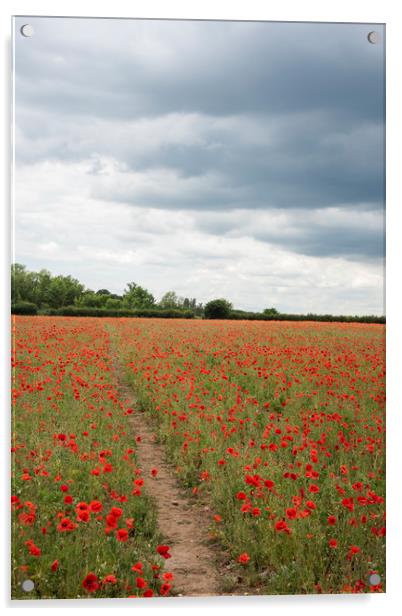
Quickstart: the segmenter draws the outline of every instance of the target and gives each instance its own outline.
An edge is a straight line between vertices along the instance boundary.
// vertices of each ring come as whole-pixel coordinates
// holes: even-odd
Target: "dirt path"
[[[191,501],[180,488],[175,477],[173,468],[166,460],[164,448],[156,442],[156,435],[146,419],[145,414],[137,409],[134,391],[127,382],[123,367],[117,356],[114,356],[114,366],[119,382],[119,391],[121,396],[134,411],[132,415],[127,416],[136,437],[141,435],[141,441],[136,443],[136,453],[139,466],[143,470],[144,487],[147,493],[154,499],[157,512],[159,529],[171,549],[171,557],[167,562],[167,569],[174,574],[174,592],[184,596],[195,596],[225,594],[220,592],[219,575],[215,562],[216,554],[212,547],[207,545],[208,537],[208,527],[211,521],[211,515],[200,505]],[[154,468],[158,469],[157,477],[153,478],[150,471]]]

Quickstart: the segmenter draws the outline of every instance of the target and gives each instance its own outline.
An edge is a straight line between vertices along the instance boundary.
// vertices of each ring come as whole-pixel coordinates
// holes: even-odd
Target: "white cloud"
[[[236,211],[223,213],[152,209],[94,199],[92,184],[100,178],[87,173],[91,164],[90,160],[79,163],[44,162],[19,168],[17,172],[16,259],[34,268],[45,267],[56,273],[71,274],[93,288],[107,287],[116,292],[121,292],[128,281],[133,280],[145,285],[158,297],[171,288],[183,296],[195,296],[202,302],[217,296],[228,297],[238,308],[261,309],[273,304],[283,311],[328,312],[349,313],[382,313],[382,268],[378,262],[362,262],[330,257],[317,257],[297,254],[286,249],[286,241],[298,232],[298,225],[306,213],[273,211]],[[307,213],[306,224],[376,227],[378,221],[377,214],[365,211],[358,217],[356,213],[334,208],[328,212]],[[280,245],[255,238],[256,233],[267,228],[272,233],[288,238]],[[110,162],[106,163],[109,177],[121,182],[119,173]],[[229,233],[219,235],[208,229],[213,229],[221,224],[228,225]]]

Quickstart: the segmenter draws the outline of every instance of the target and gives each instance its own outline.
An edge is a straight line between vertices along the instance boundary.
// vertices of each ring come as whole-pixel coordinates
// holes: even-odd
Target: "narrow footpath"
[[[163,446],[156,442],[156,436],[144,413],[137,408],[134,389],[127,382],[123,365],[115,353],[113,360],[118,382],[120,396],[128,406],[134,409],[134,413],[127,416],[135,436],[142,439],[136,443],[136,453],[139,466],[142,470],[145,491],[154,500],[158,518],[158,527],[166,542],[171,548],[171,558],[166,562],[167,570],[174,574],[173,587],[175,594],[182,596],[199,596],[225,594],[220,591],[219,576],[216,564],[216,552],[208,543],[209,533],[208,528],[211,522],[211,516],[206,508],[188,498],[178,484],[173,467],[167,462]],[[151,477],[151,469],[158,469],[157,477]]]

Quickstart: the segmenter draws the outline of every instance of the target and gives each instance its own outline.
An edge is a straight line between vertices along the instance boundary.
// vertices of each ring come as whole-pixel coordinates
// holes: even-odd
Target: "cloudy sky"
[[[259,310],[272,305],[285,312],[330,312],[336,314],[383,314],[384,220],[384,33],[382,25],[70,19],[40,17],[15,19],[15,260],[34,270],[45,268],[56,274],[71,274],[91,289],[107,288],[120,294],[129,280],[147,287],[158,299],[168,290],[203,301],[226,296],[238,308]],[[380,32],[381,43],[373,46],[366,38],[371,29]],[[25,23],[34,25],[32,38],[21,37],[19,29]]]

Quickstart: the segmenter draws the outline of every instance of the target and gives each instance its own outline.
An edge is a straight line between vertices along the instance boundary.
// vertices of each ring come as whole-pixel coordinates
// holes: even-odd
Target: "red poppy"
[[[125,542],[128,540],[129,536],[128,534],[128,530],[124,528],[123,528],[116,530],[116,537],[119,542]]]
[[[245,500],[247,497],[245,493],[243,492],[239,492],[236,494],[236,498],[239,500]]]
[[[88,504],[84,502],[81,502],[76,505],[76,511],[87,511],[89,508]]]
[[[137,577],[136,580],[136,584],[137,588],[141,589],[146,587],[147,586],[147,582],[141,577]]]
[[[288,534],[292,533],[291,532],[291,531],[287,525],[286,521],[284,520],[280,520],[276,522],[275,526],[275,530],[278,532],[284,532]]]
[[[87,576],[83,579],[82,583],[82,587],[90,593],[96,592],[100,587],[99,581],[97,576],[93,573],[91,572],[87,574]]]
[[[108,514],[106,517],[106,521],[107,525],[111,528],[115,528],[117,527],[118,519],[119,518],[117,518],[111,514]]]
[[[238,562],[239,562],[242,564],[247,564],[250,560],[250,556],[245,552],[241,554],[240,554],[238,558]]]
[[[103,507],[101,502],[94,500],[93,502],[92,500],[89,506],[92,512],[97,512],[101,511]]]
[[[62,518],[58,526],[57,527],[57,531],[62,532],[69,532],[74,530],[77,528],[77,524],[76,524],[70,519],[66,517],[67,518]]]
[[[82,510],[77,512],[77,519],[82,522],[88,522],[90,519],[90,513],[86,510]]]
[[[171,585],[166,583],[165,583],[163,584],[162,584],[159,590],[159,594],[163,596],[166,596],[171,588]]]
[[[161,545],[157,546],[156,550],[162,557],[166,559],[171,558],[171,554],[169,553],[170,547],[166,545]]]

